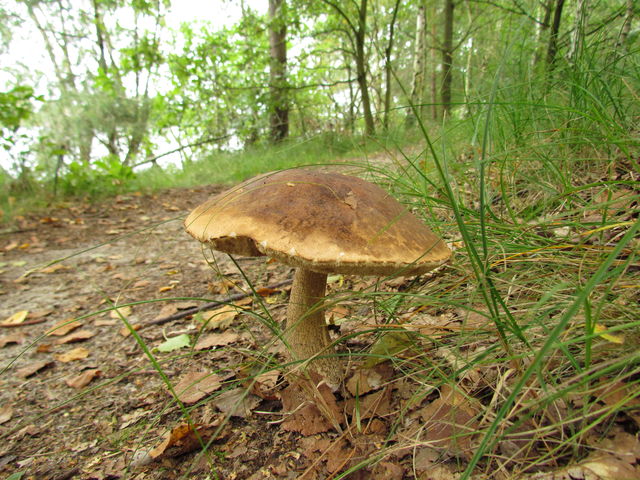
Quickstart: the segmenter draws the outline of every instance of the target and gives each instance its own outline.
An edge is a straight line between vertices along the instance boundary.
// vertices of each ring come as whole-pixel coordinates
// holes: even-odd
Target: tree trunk
[[[271,99],[270,132],[271,138],[274,143],[280,142],[288,137],[289,127],[289,108],[286,87],[286,68],[287,64],[286,35],[285,0],[269,0],[269,21],[270,67],[270,91]]]
[[[545,0],[539,4],[542,9],[542,20],[536,23],[535,36],[536,39],[535,44],[535,52],[532,65],[535,67],[539,65],[544,55],[544,40],[546,37],[546,33],[549,29],[553,4],[553,0]]]
[[[554,10],[554,14],[550,32],[549,41],[547,52],[546,65],[547,63],[547,72],[550,73],[553,69],[556,57],[557,49],[557,41],[558,39],[563,7],[565,0],[556,0],[556,4]]]
[[[416,32],[415,37],[413,66],[410,101],[415,106],[419,116],[422,117],[424,100],[425,74],[426,38],[426,9],[423,1],[418,7],[416,19]],[[410,126],[414,124],[415,120],[413,109],[408,109],[406,119],[406,125]]]
[[[365,50],[366,25],[367,7],[367,0],[361,0],[360,7],[358,13],[358,27],[354,33],[355,39],[355,56],[357,80],[360,90],[364,117],[365,125],[365,134],[369,136],[375,134],[375,129],[368,84],[366,67]]]
[[[627,40],[630,32],[634,14],[634,0],[627,0],[626,5],[626,10],[625,19],[621,31],[617,45],[618,49],[626,50],[627,46]]]
[[[442,73],[441,96],[443,111],[443,115],[448,115],[450,113],[452,97],[451,95],[452,77],[453,47],[453,31],[454,9],[454,0],[445,0],[444,11],[444,32],[442,54]]]
[[[391,55],[393,47],[396,20],[401,0],[396,0],[389,28],[389,36],[387,46],[385,50],[385,85],[384,108],[383,127],[385,131],[388,131],[389,125],[389,116],[391,105]]]
[[[432,45],[430,49],[431,79],[431,110],[432,118],[434,121],[438,119],[439,112],[438,105],[438,77],[436,65],[437,65],[437,50],[435,46],[437,34],[436,22],[432,21],[431,24],[432,25],[431,29]],[[436,11],[434,6],[433,14],[431,18],[435,18]]]
[[[588,7],[588,0],[577,0],[576,13],[576,17],[573,31],[571,37],[570,49],[568,56],[569,62],[574,65],[581,55],[584,44],[585,30],[587,19]]]

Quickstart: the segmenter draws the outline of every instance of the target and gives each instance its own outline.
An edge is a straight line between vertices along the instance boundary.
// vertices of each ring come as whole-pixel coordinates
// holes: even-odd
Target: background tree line
[[[269,0],[268,10],[261,14],[243,2],[240,21],[217,30],[205,23],[183,24],[179,31],[169,32],[165,20],[171,6],[168,0],[22,0],[0,8],[3,53],[10,54],[12,33],[26,23],[36,30],[45,48],[51,74],[43,81],[33,67],[19,61],[3,69],[11,78],[0,95],[1,143],[13,165],[3,168],[4,182],[26,185],[34,179],[49,184],[56,192],[61,178],[81,179],[96,173],[125,180],[137,165],[154,162],[169,153],[179,153],[183,166],[214,151],[324,134],[373,136],[415,127],[416,119],[437,124],[475,118],[489,107],[511,102],[544,103],[552,100],[572,108],[584,98],[573,91],[580,82],[615,82],[612,94],[628,101],[615,102],[617,129],[637,130],[638,92],[636,4],[633,0],[378,0],[317,1]],[[512,138],[524,135],[527,121],[513,122]]]

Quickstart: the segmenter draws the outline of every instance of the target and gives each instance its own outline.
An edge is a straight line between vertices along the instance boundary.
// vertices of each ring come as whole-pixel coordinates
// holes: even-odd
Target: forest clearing
[[[640,479],[640,66],[636,2],[629,0],[496,0],[410,0],[211,2],[218,11],[163,1],[22,1],[0,5],[2,76],[0,87],[0,213],[0,475],[8,479],[230,479],[613,480]]]

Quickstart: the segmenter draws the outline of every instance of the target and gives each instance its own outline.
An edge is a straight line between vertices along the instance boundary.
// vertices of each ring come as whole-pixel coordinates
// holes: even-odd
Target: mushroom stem
[[[315,272],[304,268],[297,268],[294,276],[287,313],[287,330],[284,337],[291,348],[291,353],[294,360],[305,360],[315,356],[334,353],[329,334],[325,321],[324,309],[322,304],[325,294],[327,274]],[[323,376],[326,380],[332,384],[338,385],[342,379],[342,369],[338,357],[328,357],[313,360],[312,368]]]

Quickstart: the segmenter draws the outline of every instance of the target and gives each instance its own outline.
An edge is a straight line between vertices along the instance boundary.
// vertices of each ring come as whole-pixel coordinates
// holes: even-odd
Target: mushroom
[[[192,211],[185,220],[186,231],[199,241],[218,251],[245,256],[268,256],[296,268],[289,301],[284,339],[289,346],[293,360],[307,362],[331,384],[336,385],[342,380],[343,370],[332,346],[322,307],[328,273],[383,276],[400,272],[404,275],[416,275],[429,271],[445,262],[452,254],[443,241],[382,188],[356,177],[307,169],[296,169],[259,175],[215,196]]]

